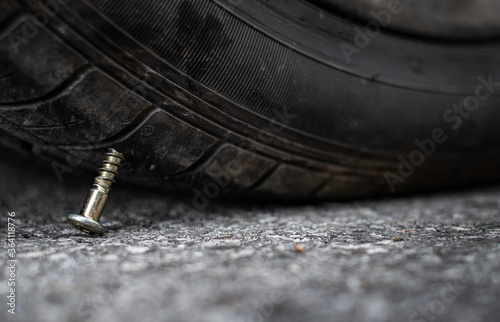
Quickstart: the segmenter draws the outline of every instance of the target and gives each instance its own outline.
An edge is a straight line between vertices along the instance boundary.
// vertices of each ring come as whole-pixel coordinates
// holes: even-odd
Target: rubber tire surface
[[[122,173],[132,180],[174,189],[189,190],[209,198],[222,194],[301,200],[350,198],[463,184],[499,181],[500,91],[500,42],[496,40],[477,42],[440,42],[395,34],[353,22],[306,1],[252,0],[202,1],[196,0],[142,1],[75,0],[71,1],[0,0],[0,120],[2,143],[52,158],[57,175],[61,176],[75,166],[96,167],[107,147],[112,147],[126,154],[127,162]],[[346,55],[346,47],[355,51]],[[469,110],[457,104],[472,106]]]

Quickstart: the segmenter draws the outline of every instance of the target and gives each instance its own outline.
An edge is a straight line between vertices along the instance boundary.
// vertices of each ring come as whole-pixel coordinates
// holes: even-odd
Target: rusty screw
[[[102,213],[111,188],[112,183],[115,183],[114,178],[118,173],[117,171],[124,159],[123,155],[114,149],[110,148],[106,154],[106,158],[102,161],[102,166],[99,170],[99,175],[95,178],[94,183],[87,197],[79,214],[68,214],[68,222],[70,223],[80,230],[90,234],[102,235],[107,231],[99,222]]]

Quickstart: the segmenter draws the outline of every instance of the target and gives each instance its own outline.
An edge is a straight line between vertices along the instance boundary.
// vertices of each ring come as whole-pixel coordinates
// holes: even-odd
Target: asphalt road
[[[0,321],[348,321],[500,321],[500,187],[391,199],[295,206],[218,204],[202,212],[189,210],[189,199],[146,190],[118,183],[114,187],[101,222],[110,230],[104,237],[90,237],[70,227],[65,221],[67,212],[78,212],[95,174],[76,171],[66,174],[61,184],[49,165],[43,163],[17,160],[3,155],[0,164],[1,257],[0,284],[1,304]],[[9,252],[7,224],[9,212],[15,212],[16,228],[15,251],[16,315],[8,312],[10,270],[6,262]]]

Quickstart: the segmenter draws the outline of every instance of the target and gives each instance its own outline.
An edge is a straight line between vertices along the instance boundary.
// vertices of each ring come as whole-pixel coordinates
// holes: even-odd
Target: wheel
[[[355,16],[328,4],[342,5],[343,1],[221,0],[207,1],[193,0],[143,1],[73,0],[0,0],[0,120],[2,144],[49,159],[59,180],[76,167],[95,168],[106,148],[112,147],[125,154],[127,161],[121,176],[135,182],[186,191],[203,207],[204,201],[223,194],[257,198],[312,200],[352,198],[496,181],[500,180],[499,163],[500,42],[498,30],[489,28],[479,39],[452,37],[444,32],[437,37],[408,30],[399,30],[401,7],[376,8],[372,15]],[[399,23],[392,29],[390,19]]]

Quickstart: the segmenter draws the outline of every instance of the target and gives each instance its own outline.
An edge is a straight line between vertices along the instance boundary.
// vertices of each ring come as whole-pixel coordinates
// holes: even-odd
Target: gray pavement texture
[[[189,210],[189,197],[179,197],[117,183],[111,195],[101,222],[110,230],[104,237],[90,237],[70,227],[65,221],[67,212],[78,212],[93,180],[94,173],[76,171],[65,174],[63,182],[59,182],[51,167],[43,162],[3,158],[0,162],[0,185],[1,235],[7,236],[7,212],[15,212],[17,223],[16,252],[16,316],[8,313],[7,301],[9,272],[6,265],[8,244],[6,238],[2,238],[0,281],[1,304],[0,321],[342,321],[500,321],[500,186],[389,199],[326,203],[315,205],[280,205],[219,203],[203,211]]]

